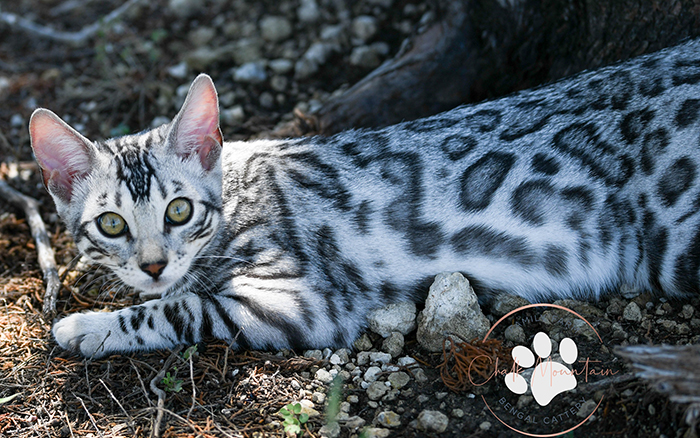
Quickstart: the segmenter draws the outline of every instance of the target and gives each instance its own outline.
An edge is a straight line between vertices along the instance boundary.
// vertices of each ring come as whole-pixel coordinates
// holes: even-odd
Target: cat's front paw
[[[53,335],[56,341],[62,348],[82,355],[89,358],[104,356],[108,352],[105,346],[112,335],[109,322],[109,314],[102,314],[95,312],[82,314],[74,314],[64,318],[55,323],[52,330]]]

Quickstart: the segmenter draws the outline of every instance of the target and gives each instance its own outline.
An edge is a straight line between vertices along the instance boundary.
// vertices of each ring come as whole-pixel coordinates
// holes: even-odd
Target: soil
[[[431,3],[403,0],[319,1],[316,21],[304,23],[298,12],[307,1],[208,0],[204,1],[156,0],[140,3],[82,44],[68,44],[32,34],[3,22],[0,29],[0,176],[20,191],[39,200],[56,255],[63,285],[59,298],[58,316],[85,310],[113,310],[141,302],[136,292],[115,289],[103,271],[77,262],[77,253],[42,184],[32,157],[26,125],[33,109],[41,105],[54,111],[90,138],[102,138],[140,130],[175,114],[183,98],[182,91],[200,70],[214,77],[224,109],[230,109],[232,123],[221,125],[227,140],[268,136],[293,119],[293,109],[312,110],[335,92],[346,88],[371,71],[377,61],[359,62],[351,57],[354,47],[377,44],[379,61],[396,53],[403,39],[435,19]],[[501,386],[453,390],[441,379],[442,354],[423,351],[410,333],[398,357],[414,357],[423,373],[409,366],[384,369],[378,379],[385,382],[393,371],[404,371],[411,377],[406,386],[375,401],[369,400],[366,389],[349,378],[334,395],[328,383],[318,378],[320,369],[339,372],[365,371],[370,364],[358,364],[359,351],[383,351],[383,338],[370,332],[345,364],[332,364],[331,353],[234,351],[216,339],[198,345],[194,354],[164,351],[86,360],[64,352],[50,338],[51,322],[41,316],[43,285],[35,247],[21,211],[0,201],[0,437],[118,437],[122,436],[205,437],[253,437],[286,435],[278,411],[289,402],[304,400],[315,410],[302,428],[303,436],[318,437],[334,433],[322,428],[328,421],[334,400],[341,401],[340,411],[363,425],[351,428],[341,420],[340,436],[434,436],[512,436],[516,433],[499,423],[482,401],[482,396],[498,396]],[[585,305],[603,340],[600,355],[618,374],[588,386],[584,384],[557,399],[562,411],[582,397],[600,404],[593,417],[566,436],[696,436],[684,421],[685,406],[673,403],[637,378],[614,353],[614,346],[640,343],[680,345],[699,342],[700,321],[694,313],[699,300],[669,301],[641,292],[625,298],[615,294]],[[123,2],[107,1],[21,0],[3,3],[1,12],[15,14],[62,31],[75,31],[95,22]],[[293,70],[274,72],[269,61],[287,58],[293,66],[329,26],[339,26],[336,47],[311,75],[302,78]],[[218,48],[240,40],[255,46],[257,61],[268,67],[265,80],[233,81],[234,72],[249,60],[241,59],[242,45],[203,60],[191,56],[198,48]],[[261,38],[261,18],[271,15],[288,18],[292,33],[280,40]],[[447,429],[441,433],[421,431],[416,421],[423,410],[439,411],[449,418]],[[376,30],[368,34],[353,32],[351,23],[358,16],[373,16]],[[624,311],[632,301],[640,308],[641,320],[627,319]],[[398,415],[398,421],[386,421],[388,410]],[[493,322],[498,318],[490,308],[483,309]],[[544,425],[531,433],[547,433]]]

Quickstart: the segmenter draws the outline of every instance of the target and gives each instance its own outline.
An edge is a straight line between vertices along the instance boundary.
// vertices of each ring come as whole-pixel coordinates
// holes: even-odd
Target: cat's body
[[[642,58],[526,92],[375,131],[348,131],[332,137],[226,143],[221,150],[216,94],[208,77],[199,76],[175,122],[153,131],[92,144],[44,109],[36,112],[30,124],[33,145],[46,182],[80,250],[96,262],[111,267],[127,285],[163,294],[162,298],[116,312],[71,315],[53,326],[58,344],[88,356],[112,352],[171,347],[213,336],[255,348],[303,348],[348,345],[362,331],[369,310],[391,302],[422,299],[433,276],[444,271],[462,271],[483,298],[501,292],[515,293],[534,301],[574,296],[589,299],[624,283],[672,295],[698,293],[700,270],[700,40]]]

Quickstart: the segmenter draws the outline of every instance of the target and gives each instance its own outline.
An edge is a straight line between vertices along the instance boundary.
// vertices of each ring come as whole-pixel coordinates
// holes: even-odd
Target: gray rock
[[[184,60],[188,67],[194,70],[200,71],[205,70],[212,64],[222,59],[225,54],[222,50],[217,50],[207,46],[202,46],[189,52],[184,56]]]
[[[341,431],[338,422],[334,421],[321,427],[318,433],[323,437],[334,438],[338,437]]]
[[[398,389],[402,388],[410,382],[410,376],[404,372],[400,371],[398,372],[394,372],[389,375],[388,380],[391,384],[392,388]]]
[[[344,425],[352,431],[354,431],[358,429],[363,427],[366,423],[366,421],[362,418],[358,416],[354,416],[350,417],[346,420]]]
[[[445,431],[449,423],[448,417],[440,411],[424,410],[418,414],[416,428],[427,433],[441,433]]]
[[[392,358],[391,354],[383,352],[370,352],[369,357],[371,362],[375,363],[379,363],[383,364],[391,362]]]
[[[634,322],[640,322],[642,319],[642,315],[641,310],[638,305],[634,302],[630,302],[625,308],[623,312],[623,319]]]
[[[482,338],[490,328],[489,320],[484,316],[478,304],[477,298],[468,281],[459,273],[443,273],[436,276],[435,281],[430,288],[424,309],[419,316],[417,338],[421,346],[429,351],[435,352],[442,351],[443,341],[447,333],[453,333],[467,340]]]
[[[220,115],[222,123],[228,126],[233,126],[237,125],[241,123],[245,120],[245,114],[243,109],[241,105],[236,105],[236,106],[229,108],[221,110]]]
[[[693,317],[694,313],[694,309],[692,305],[687,304],[683,306],[680,314],[682,318],[686,319],[690,319]]]
[[[384,382],[374,381],[369,386],[366,391],[367,397],[371,400],[375,401],[380,399],[387,393],[388,389]]]
[[[365,351],[361,351],[363,352],[359,352],[356,356],[356,359],[357,365],[364,366],[362,365],[367,365],[370,361],[370,352]]]
[[[286,74],[292,71],[295,65],[289,59],[280,58],[269,61],[268,65],[271,70],[275,73],[281,75]]]
[[[311,358],[319,361],[323,359],[323,355],[321,351],[319,350],[308,350],[304,352],[304,357],[309,358]]]
[[[508,326],[504,332],[505,339],[518,344],[524,343],[526,339],[524,329],[518,324],[514,324],[509,326]]]
[[[409,356],[405,356],[400,358],[397,360],[397,365],[409,367],[417,363],[417,361],[413,358]]]
[[[316,73],[319,70],[320,66],[324,64],[332,53],[340,51],[340,47],[336,44],[325,42],[314,42],[304,54],[300,60],[295,63],[295,77],[298,79],[304,79],[309,77]]]
[[[359,67],[368,69],[377,67],[381,62],[381,60],[377,52],[368,46],[360,46],[354,48],[351,53],[349,60],[351,64]]]
[[[382,350],[389,354],[393,357],[398,357],[401,353],[403,349],[404,345],[404,336],[399,332],[393,332],[382,342]]]
[[[249,62],[233,70],[233,78],[235,82],[257,84],[264,82],[267,78],[267,74],[263,65],[258,62]]]
[[[260,28],[262,37],[267,41],[276,42],[282,41],[288,39],[291,35],[293,30],[292,25],[287,18],[280,16],[265,16],[260,21]]]
[[[376,423],[382,426],[386,427],[395,428],[401,425],[400,416],[396,413],[392,411],[382,411],[377,415],[376,419]]]
[[[581,406],[578,412],[577,411],[577,416],[580,418],[587,418],[595,409],[597,405],[595,401],[593,400],[586,400]]]
[[[261,50],[263,43],[262,39],[258,38],[245,38],[237,41],[228,47],[227,46],[227,51],[233,58],[237,65],[241,65],[262,59],[262,54]]]
[[[323,383],[330,383],[333,379],[333,377],[330,372],[326,370],[323,367],[316,372],[314,377],[318,380]]]
[[[369,337],[366,333],[363,333],[353,344],[353,346],[356,350],[361,351],[366,351],[371,349],[372,347],[372,343]]]
[[[209,43],[216,35],[216,30],[212,28],[208,27],[198,27],[192,31],[188,34],[188,38],[191,44],[192,44],[196,47],[203,46]]]
[[[339,364],[342,365],[347,363],[350,362],[349,352],[346,348],[342,348],[337,350],[334,354],[339,358],[340,362]]]
[[[416,328],[416,307],[414,303],[410,302],[404,302],[389,305],[375,310],[368,316],[369,327],[372,331],[386,338],[393,332],[399,332],[406,335]]]
[[[381,368],[374,366],[370,366],[365,372],[363,377],[365,381],[369,382],[373,382],[377,380],[378,375],[382,372]]]
[[[386,438],[390,436],[392,432],[388,429],[384,428],[368,428],[363,431],[363,436],[366,438]]]
[[[378,29],[378,25],[376,17],[366,16],[358,16],[352,21],[351,28],[352,35],[356,38],[363,42],[366,42],[373,38],[377,33]]]
[[[317,22],[321,15],[318,4],[315,0],[301,0],[299,6],[297,10],[297,16],[300,22],[305,23],[312,23]]]
[[[491,312],[494,316],[501,317],[505,315],[514,310],[532,303],[519,296],[513,295],[499,295],[495,297],[495,298],[491,306]]]
[[[188,18],[194,15],[201,9],[203,9],[203,7],[200,0],[168,0],[168,7],[174,14],[180,18]]]
[[[187,63],[183,62],[172,66],[166,69],[167,73],[171,76],[178,79],[185,79],[188,75],[188,70]]]

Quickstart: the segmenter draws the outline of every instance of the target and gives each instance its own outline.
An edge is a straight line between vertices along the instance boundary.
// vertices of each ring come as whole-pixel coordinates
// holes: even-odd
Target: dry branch
[[[106,16],[76,32],[70,32],[58,31],[50,27],[42,25],[12,13],[6,12],[0,12],[0,21],[4,22],[12,28],[21,30],[34,35],[60,42],[73,44],[78,46],[84,44],[91,38],[105,25],[117,19],[127,11],[132,6],[143,0],[129,0]]]
[[[43,274],[46,290],[44,297],[43,311],[46,318],[51,318],[55,314],[56,308],[56,299],[61,286],[54,255],[45,225],[39,213],[38,206],[38,201],[19,192],[10,186],[4,181],[0,180],[0,197],[11,203],[24,211],[31,230],[32,236],[36,243],[38,261]]]
[[[635,369],[638,376],[649,381],[655,389],[668,395],[670,400],[679,403],[691,403],[686,412],[686,422],[690,425],[695,424],[700,418],[700,345],[673,346],[669,345],[636,345],[616,349],[615,352],[629,361]]]

